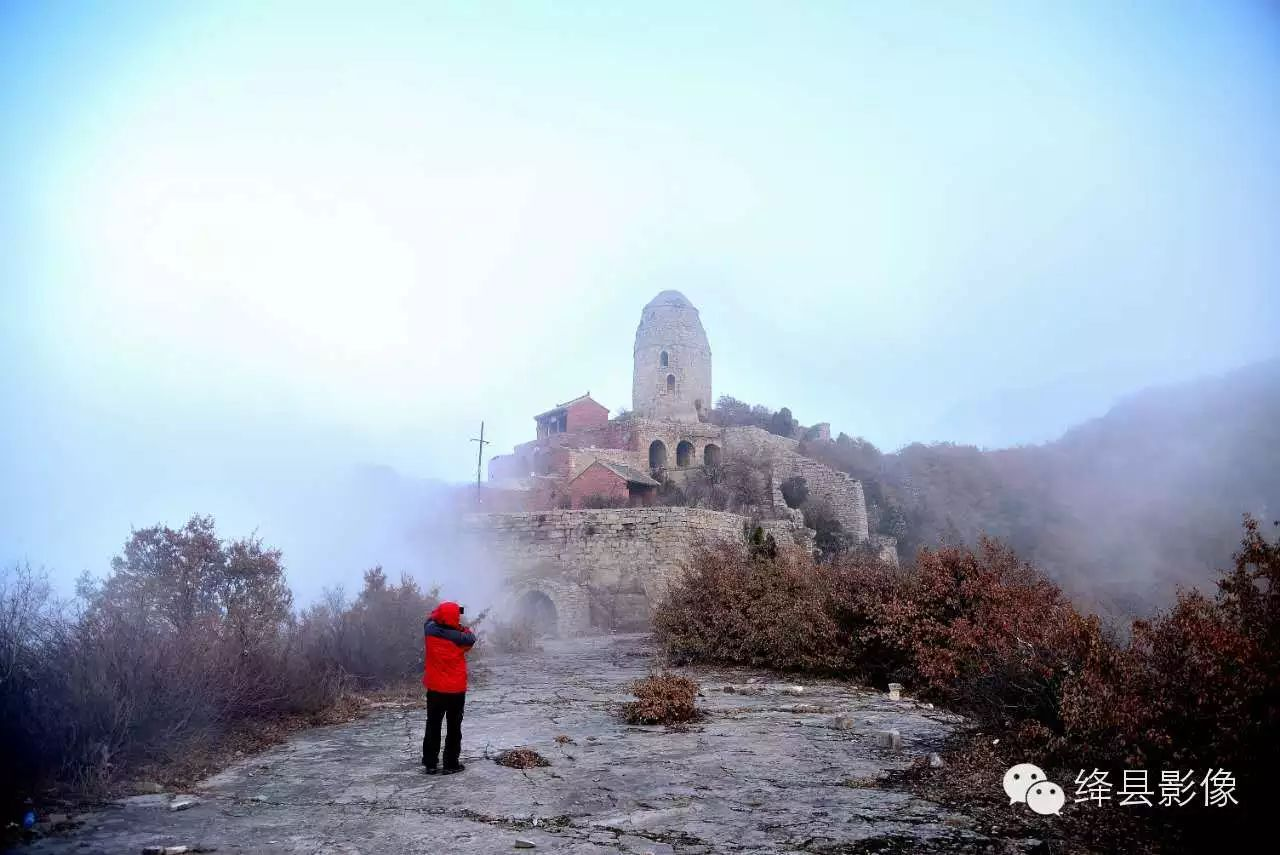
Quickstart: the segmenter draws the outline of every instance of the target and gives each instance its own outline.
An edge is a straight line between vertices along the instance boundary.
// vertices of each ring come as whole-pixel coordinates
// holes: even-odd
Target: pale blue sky
[[[0,38],[0,561],[22,556],[66,574],[102,568],[133,525],[213,511],[231,532],[253,528],[299,555],[317,551],[290,495],[327,490],[351,464],[387,464],[405,474],[463,480],[472,472],[475,428],[483,417],[499,450],[530,437],[533,413],[588,390],[609,407],[629,406],[630,345],[641,306],[661,289],[681,289],[701,310],[714,352],[714,392],[779,406],[893,449],[915,439],[1003,444],[1043,441],[1140,386],[1214,373],[1280,352],[1280,13],[1272,3],[400,3],[52,4],[1,0]]]

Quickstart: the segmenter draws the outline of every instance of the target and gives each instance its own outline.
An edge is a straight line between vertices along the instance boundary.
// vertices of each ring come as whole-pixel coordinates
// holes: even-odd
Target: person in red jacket
[[[475,637],[469,628],[461,625],[462,608],[456,602],[442,602],[432,612],[424,625],[425,654],[423,684],[427,691],[428,716],[423,742],[422,762],[428,774],[436,774],[440,745],[441,720],[447,723],[443,757],[443,774],[462,772],[465,767],[459,761],[461,745],[461,728],[467,685],[466,657],[475,642]]]

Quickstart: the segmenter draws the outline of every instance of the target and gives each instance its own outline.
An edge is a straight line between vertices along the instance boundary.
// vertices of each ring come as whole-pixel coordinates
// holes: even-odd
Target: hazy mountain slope
[[[1228,560],[1239,538],[1241,514],[1248,512],[1268,521],[1280,517],[1280,359],[1243,368],[1224,376],[1140,392],[1118,403],[1104,416],[1070,430],[1056,442],[995,451],[946,444],[909,446],[894,454],[882,454],[867,443],[842,437],[837,443],[813,446],[809,452],[865,479],[874,522],[882,532],[899,535],[905,555],[941,540],[975,540],[983,531],[1009,541],[1020,553],[1046,570],[1078,598],[1113,612],[1140,612],[1169,599],[1178,585],[1205,585]]]

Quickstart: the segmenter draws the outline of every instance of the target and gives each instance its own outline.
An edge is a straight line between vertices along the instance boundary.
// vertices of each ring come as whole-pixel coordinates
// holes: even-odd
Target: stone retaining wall
[[[695,508],[663,507],[596,510],[561,510],[537,513],[471,515],[465,518],[465,529],[506,576],[509,591],[508,614],[517,609],[522,599],[535,591],[546,595],[557,606],[558,633],[570,635],[601,631],[641,629],[649,627],[652,605],[662,598],[670,582],[679,577],[698,542],[731,541],[741,539],[744,520],[740,515]]]
[[[861,541],[868,541],[869,535],[865,497],[861,483],[848,475],[802,455],[798,450],[799,443],[794,439],[778,436],[756,427],[732,427],[724,429],[726,451],[731,454],[744,453],[756,459],[770,460],[772,468],[772,491],[775,511],[786,508],[780,489],[781,482],[797,474],[806,480],[810,497],[824,500],[830,505],[846,530],[852,533]]]

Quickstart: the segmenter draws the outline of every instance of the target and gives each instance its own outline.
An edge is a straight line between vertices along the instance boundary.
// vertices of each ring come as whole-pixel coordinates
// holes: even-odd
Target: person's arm
[[[448,640],[461,647],[468,648],[474,645],[476,640],[474,634],[467,628],[453,628],[444,626],[434,622],[428,622],[426,626],[426,634]]]

